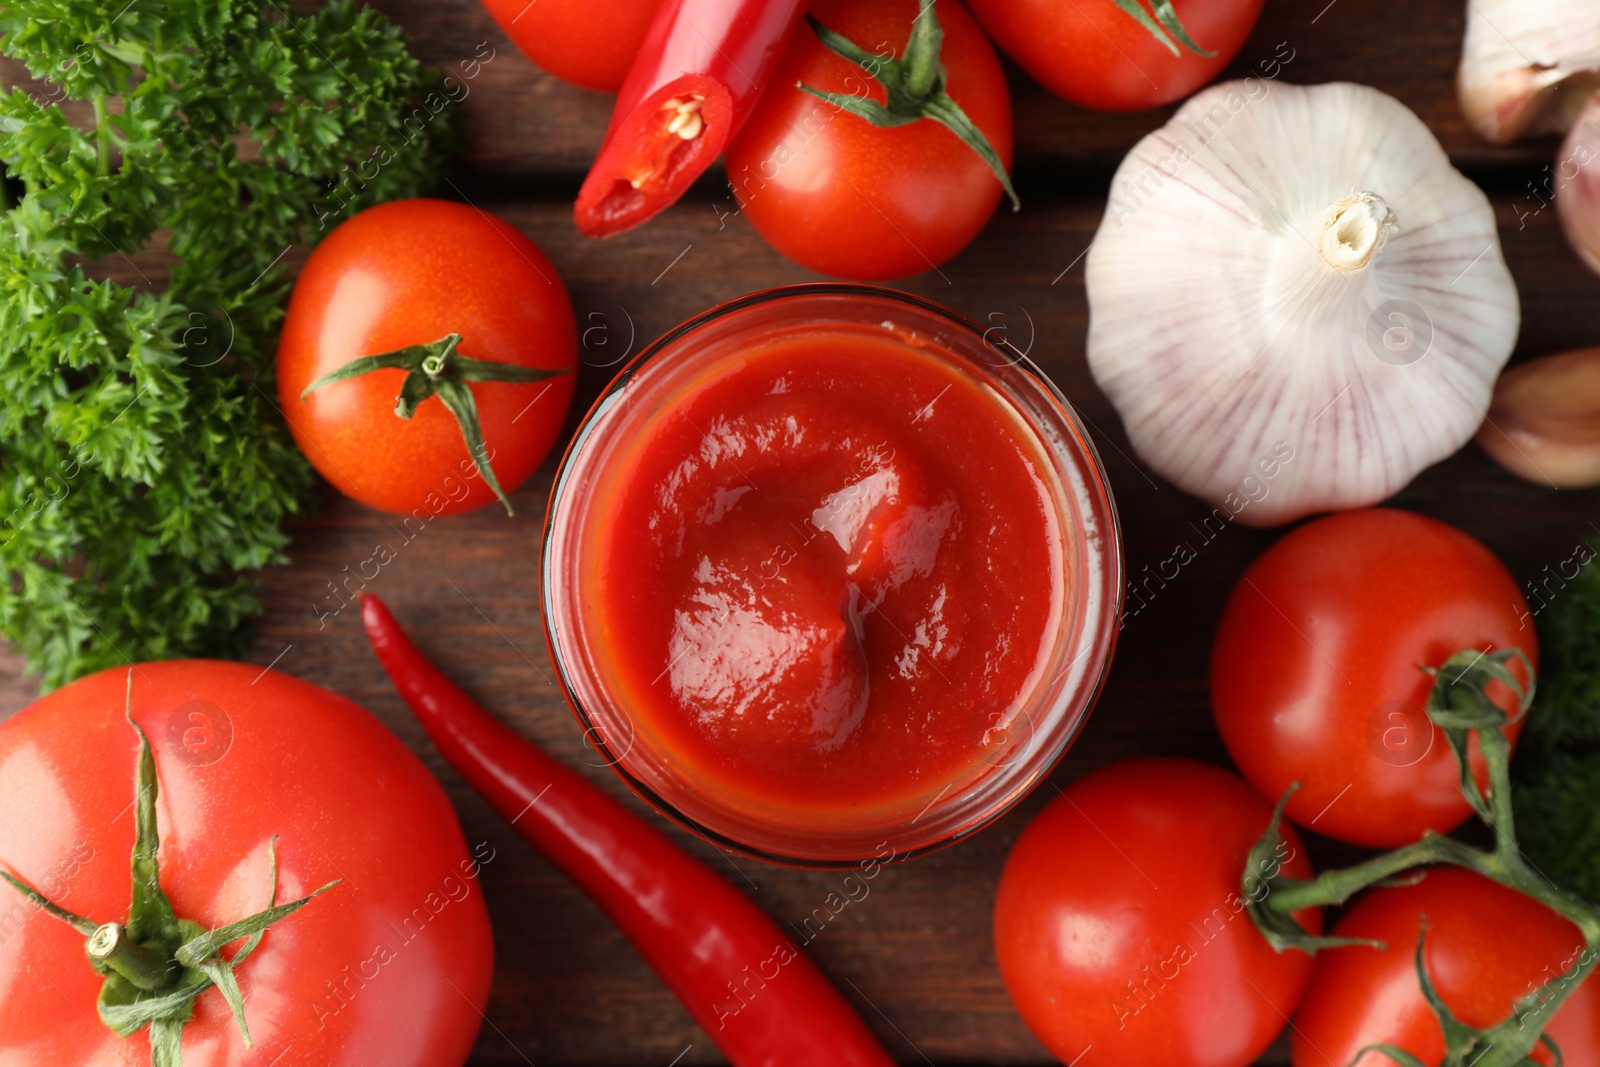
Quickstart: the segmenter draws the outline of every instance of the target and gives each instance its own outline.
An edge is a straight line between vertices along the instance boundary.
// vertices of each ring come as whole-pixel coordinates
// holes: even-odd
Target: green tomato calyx
[[[410,420],[419,404],[436,395],[457,421],[474,464],[510,516],[515,512],[491,465],[481,427],[476,401],[469,382],[537,383],[570,372],[566,369],[549,369],[474,359],[460,353],[461,334],[451,333],[434,342],[410,346],[382,354],[359,357],[312,381],[301,393],[302,402],[313,390],[387,368],[406,371],[394,412],[400,418]]]
[[[1154,20],[1144,8],[1140,0],[1114,0],[1118,7],[1132,17],[1174,56],[1183,55],[1179,45],[1193,53],[1205,58],[1215,57],[1216,52],[1202,48],[1192,38],[1175,11],[1172,0],[1150,0],[1155,16]]]
[[[1425,707],[1430,720],[1450,744],[1459,768],[1461,793],[1495,837],[1494,849],[1480,849],[1429,830],[1413,843],[1343,869],[1326,871],[1311,881],[1289,879],[1259,864],[1281,841],[1280,823],[1289,793],[1280,802],[1265,834],[1252,849],[1241,883],[1257,927],[1278,952],[1291,948],[1311,952],[1353,943],[1382,944],[1311,936],[1290,914],[1306,908],[1342,904],[1369,887],[1413,883],[1426,875],[1426,867],[1445,864],[1466,868],[1537,901],[1576,925],[1588,944],[1577,965],[1517,1000],[1505,1021],[1482,1031],[1459,1022],[1441,998],[1423,960],[1426,920],[1415,953],[1420,986],[1443,1031],[1447,1052],[1442,1067],[1528,1067],[1538,1046],[1549,1048],[1559,1066],[1561,1053],[1542,1032],[1566,998],[1600,962],[1600,910],[1551,884],[1528,864],[1516,840],[1510,781],[1511,742],[1505,730],[1527,714],[1534,696],[1535,672],[1527,654],[1515,647],[1496,651],[1466,649],[1453,654],[1438,668],[1419,668],[1434,679]],[[1377,1051],[1403,1067],[1425,1067],[1415,1055],[1395,1046],[1380,1044],[1361,1051]],[[1487,770],[1488,788],[1480,788],[1468,760],[1473,736]],[[1512,695],[1516,707],[1509,713],[1488,692],[1496,684]],[[1520,661],[1528,679],[1526,686],[1510,668]]]
[[[278,905],[276,837],[269,841],[271,886],[268,909],[216,930],[177,916],[159,881],[159,832],[155,807],[159,789],[151,746],[144,730],[132,719],[133,668],[129,670],[126,716],[139,738],[135,804],[136,838],[132,856],[133,892],[127,921],[98,924],[58,906],[12,872],[0,870],[0,876],[34,904],[85,935],[88,963],[105,979],[97,1003],[102,1022],[123,1037],[149,1026],[152,1067],[181,1067],[181,1035],[184,1024],[192,1017],[195,998],[214,985],[230,1006],[247,1048],[253,1045],[244,1015],[243,998],[234,973],[259,946],[266,930],[338,884],[337,880],[294,902]],[[222,956],[222,949],[244,938],[245,942],[231,958]]]
[[[930,119],[947,127],[992,169],[1005,191],[1014,211],[1020,209],[1020,201],[1003,162],[989,140],[946,91],[946,70],[940,59],[943,31],[935,10],[935,0],[923,0],[900,58],[869,51],[807,16],[811,28],[825,48],[858,65],[885,89],[886,104],[862,96],[819,90],[797,82],[797,87],[878,127],[888,128]]]

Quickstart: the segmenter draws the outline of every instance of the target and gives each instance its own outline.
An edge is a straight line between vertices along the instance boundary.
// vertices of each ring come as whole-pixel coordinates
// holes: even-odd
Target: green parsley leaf
[[[1513,791],[1520,845],[1535,869],[1560,886],[1592,902],[1600,903],[1600,753],[1530,752],[1518,758],[1518,779]]]
[[[1600,902],[1600,538],[1568,562],[1583,560],[1573,577],[1567,577],[1566,564],[1529,597],[1537,620],[1541,664],[1536,697],[1514,764],[1514,802],[1521,850],[1537,870],[1564,888],[1594,902]]]
[[[0,94],[0,159],[8,176],[0,236],[0,567],[0,627],[49,689],[92,670],[136,660],[192,655],[237,656],[249,647],[245,626],[260,606],[248,572],[286,560],[282,521],[305,505],[313,478],[276,409],[273,358],[289,284],[281,259],[368,204],[425,193],[457,144],[457,121],[441,77],[412,58],[399,31],[374,10],[337,0],[306,16],[272,0],[21,0],[0,9],[0,51],[23,60],[39,83]],[[111,282],[95,264],[130,265],[137,250],[163,247],[175,257],[166,288]]]
[[[1557,577],[1566,584],[1533,594],[1543,602],[1537,616],[1541,663],[1537,714],[1530,715],[1528,728],[1544,746],[1574,741],[1600,742],[1600,539],[1593,539],[1588,546],[1587,561],[1577,567],[1575,578]]]

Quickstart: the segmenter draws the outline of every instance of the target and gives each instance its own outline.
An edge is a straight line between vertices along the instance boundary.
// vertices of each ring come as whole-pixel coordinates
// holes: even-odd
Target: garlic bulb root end
[[[1370,192],[1365,192],[1346,198],[1331,207],[1324,215],[1324,227],[1320,244],[1321,257],[1331,267],[1340,271],[1357,271],[1368,265],[1389,234],[1399,227],[1394,213],[1380,196]]]

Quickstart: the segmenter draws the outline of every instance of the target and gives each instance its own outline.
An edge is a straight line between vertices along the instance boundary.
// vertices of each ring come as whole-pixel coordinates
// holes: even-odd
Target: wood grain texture
[[[325,491],[319,511],[295,523],[294,565],[263,574],[266,607],[253,659],[345,693],[369,708],[427,760],[449,790],[471,841],[490,840],[499,854],[482,876],[500,950],[497,979],[474,1065],[718,1063],[715,1049],[601,914],[468,791],[425,741],[368,651],[349,597],[363,586],[384,596],[421,645],[491,710],[659,826],[587,747],[555,686],[540,627],[538,542],[552,464],[517,492],[515,520],[494,509],[432,523],[409,540],[390,519]],[[1206,544],[1193,527],[1207,509],[1142,468],[1083,361],[1087,314],[1080,259],[1098,224],[1111,165],[1165,114],[1094,116],[1056,101],[1016,76],[1023,214],[1001,213],[972,247],[941,271],[903,284],[1006,331],[1054,378],[1093,429],[1121,509],[1129,574],[1137,575],[1188,542],[1198,556],[1127,622],[1109,683],[1089,726],[1051,779],[1062,786],[1089,769],[1136,754],[1182,755],[1227,763],[1208,711],[1205,674],[1213,625],[1238,574],[1279,534],[1233,527]],[[780,259],[740,220],[719,221],[714,180],[645,229],[596,244],[573,231],[566,196],[593,151],[610,108],[605,98],[554,83],[516,54],[472,0],[383,0],[431,61],[457,62],[487,39],[498,49],[463,103],[472,145],[451,190],[514,223],[552,256],[569,286],[586,343],[571,427],[624,356],[673,324],[727,297],[813,277]],[[867,896],[828,925],[809,948],[902,1063],[1050,1063],[1009,1005],[995,965],[989,934],[991,898],[1005,853],[1033,812],[1055,793],[1046,787],[976,839],[879,875]],[[1600,284],[1567,250],[1552,212],[1536,213],[1522,190],[1552,146],[1492,150],[1473,141],[1455,104],[1452,80],[1462,20],[1460,0],[1273,0],[1244,56],[1263,57],[1287,39],[1298,53],[1285,76],[1297,82],[1356,79],[1390,90],[1412,105],[1493,194],[1526,316],[1518,357],[1595,343]],[[1560,493],[1517,482],[1472,446],[1419,478],[1393,502],[1448,520],[1484,540],[1522,581],[1567,557],[1598,515],[1596,492]],[[799,922],[838,884],[838,874],[786,870],[724,857],[687,833],[668,830],[683,846],[719,868],[778,919]],[[34,690],[9,658],[0,677],[0,709],[16,710]],[[396,557],[368,582],[355,575],[382,543]],[[1342,862],[1349,851],[1313,840],[1315,858]],[[1264,1063],[1286,1063],[1281,1045]]]

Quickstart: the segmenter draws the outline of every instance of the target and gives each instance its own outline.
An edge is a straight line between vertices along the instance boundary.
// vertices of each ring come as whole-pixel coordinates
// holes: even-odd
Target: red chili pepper
[[[383,668],[448,762],[531,843],[586,891],[618,925],[735,1067],[890,1067],[893,1063],[849,1004],[773,920],[725,880],[481,708],[418,651],[380,599],[362,595],[362,622]]]
[[[621,89],[604,143],[578,195],[574,214],[578,230],[590,237],[610,236],[638,225],[672,204],[721,154],[726,144],[749,116],[805,5],[805,0],[664,0]]]

